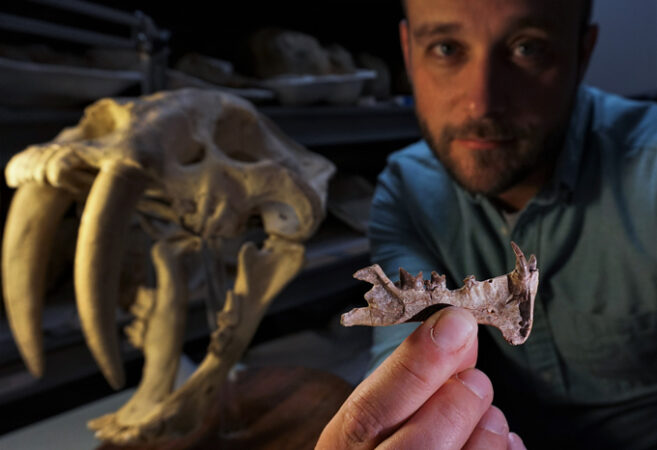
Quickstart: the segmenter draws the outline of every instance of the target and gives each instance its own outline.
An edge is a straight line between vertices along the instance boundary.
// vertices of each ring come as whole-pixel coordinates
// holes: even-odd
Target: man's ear
[[[407,76],[409,80],[411,80],[410,49],[409,34],[409,30],[408,23],[407,19],[402,19],[399,24],[399,30],[400,40],[406,71]]]
[[[587,30],[582,37],[580,42],[580,46],[578,66],[578,82],[581,82],[584,77],[596,44],[599,30],[598,24],[593,24],[588,26]]]

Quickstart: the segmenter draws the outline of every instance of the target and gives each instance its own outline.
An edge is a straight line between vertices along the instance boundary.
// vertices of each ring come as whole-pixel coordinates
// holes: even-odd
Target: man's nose
[[[508,96],[507,91],[510,87],[511,82],[502,62],[496,61],[494,57],[487,55],[477,59],[472,62],[467,75],[469,79],[468,88],[465,101],[466,113],[473,119],[503,115],[507,111],[508,105]]]

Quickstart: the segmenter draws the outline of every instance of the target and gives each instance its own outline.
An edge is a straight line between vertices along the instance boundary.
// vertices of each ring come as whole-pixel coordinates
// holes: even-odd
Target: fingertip
[[[510,432],[508,436],[508,449],[511,450],[526,450],[526,447],[523,442],[519,435],[513,432]]]
[[[478,426],[481,428],[501,436],[507,436],[509,432],[509,427],[506,419],[502,411],[495,406],[491,405],[481,418]]]
[[[487,399],[492,400],[493,392],[492,384],[489,378],[481,371],[477,369],[469,369],[459,373],[454,377],[458,380],[467,388],[478,397],[483,400]]]

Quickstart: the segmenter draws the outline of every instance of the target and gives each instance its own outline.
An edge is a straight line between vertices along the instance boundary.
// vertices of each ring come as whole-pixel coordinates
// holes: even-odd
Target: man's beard
[[[423,136],[434,153],[442,163],[452,178],[466,190],[472,193],[478,193],[491,197],[495,197],[521,182],[539,169],[553,164],[558,154],[558,148],[562,145],[565,126],[560,127],[558,131],[546,134],[531,126],[515,126],[493,119],[471,120],[459,126],[448,125],[443,128],[438,136],[434,136],[429,129],[425,120],[420,117],[419,122]],[[471,140],[508,141],[506,145],[497,148],[476,150],[470,149],[455,149],[452,144],[455,139]]]

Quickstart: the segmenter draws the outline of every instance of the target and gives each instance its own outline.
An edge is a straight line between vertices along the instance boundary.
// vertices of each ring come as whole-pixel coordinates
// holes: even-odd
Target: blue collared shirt
[[[484,326],[480,331],[480,364],[493,381],[496,392],[508,394],[506,399],[496,395],[496,404],[502,402],[513,427],[528,430],[544,420],[536,429],[550,434],[529,442],[539,447],[555,445],[562,439],[617,448],[657,447],[657,104],[627,100],[584,85],[579,88],[566,139],[552,179],[521,211],[512,227],[489,199],[467,193],[451,179],[423,140],[391,155],[386,169],[380,176],[372,207],[370,230],[372,257],[394,281],[400,266],[412,273],[436,271],[446,274],[449,288],[461,287],[463,278],[473,273],[479,281],[512,271],[515,262],[509,242],[513,239],[527,255],[537,255],[540,277],[533,328],[527,343],[516,348],[506,344],[497,330]],[[415,323],[374,329],[373,366],[378,365],[415,328]],[[603,432],[600,442],[587,440],[592,434]]]

